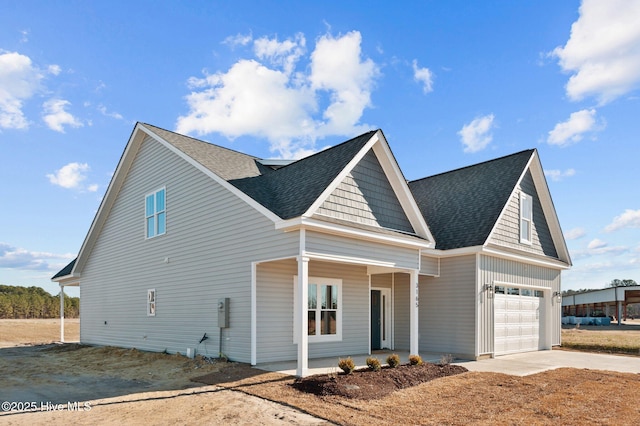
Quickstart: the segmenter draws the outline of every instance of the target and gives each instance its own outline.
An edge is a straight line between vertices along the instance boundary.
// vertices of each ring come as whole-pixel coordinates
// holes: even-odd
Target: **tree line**
[[[618,279],[614,279],[608,284],[603,288],[621,287],[636,286],[638,285],[636,281],[631,279],[626,279],[622,280]],[[596,289],[581,289],[577,290],[566,290],[562,291],[562,296],[569,296],[573,295],[593,291]]]
[[[16,319],[35,318],[39,319],[48,318],[59,318],[60,314],[60,300],[59,295],[53,296],[40,287],[27,287],[0,285],[0,319]],[[78,297],[70,297],[65,295],[64,300],[64,316],[70,318],[77,318],[79,315],[79,309],[80,303]]]

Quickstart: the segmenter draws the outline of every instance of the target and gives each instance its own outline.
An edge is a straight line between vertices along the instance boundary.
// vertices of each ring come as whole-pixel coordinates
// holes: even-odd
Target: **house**
[[[224,354],[233,360],[254,364],[297,359],[297,374],[305,376],[309,358],[363,354],[382,348],[420,352],[440,352],[468,359],[544,349],[560,344],[560,273],[572,264],[536,150],[530,150],[412,182],[406,181],[381,130],[372,131],[298,161],[264,160],[139,122],[135,127],[76,260],[52,278],[62,286],[81,286],[81,343],[184,353]]]

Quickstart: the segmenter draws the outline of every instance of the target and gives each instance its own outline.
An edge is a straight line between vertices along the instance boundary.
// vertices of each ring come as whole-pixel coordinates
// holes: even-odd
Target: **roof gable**
[[[292,163],[271,172],[256,176],[230,180],[230,183],[270,210],[282,219],[287,219],[302,216],[347,165],[372,137],[375,131],[371,131],[338,145]]]
[[[405,213],[399,200],[387,178],[381,165],[373,151],[369,150],[362,159],[327,198],[317,210],[315,214],[362,224],[413,233],[413,228]]]
[[[436,240],[436,248],[444,250],[482,245],[486,242],[511,194],[519,181],[534,151],[527,150],[515,154],[410,182],[409,186]]]

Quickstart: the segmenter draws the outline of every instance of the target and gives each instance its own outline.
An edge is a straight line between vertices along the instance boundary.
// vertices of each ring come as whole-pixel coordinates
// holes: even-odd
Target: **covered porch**
[[[338,258],[308,253],[302,256],[253,263],[252,268],[252,319],[251,364],[268,370],[283,371],[302,377],[337,366],[338,359],[350,356],[361,366],[369,354],[378,353],[380,361],[384,364],[387,354],[400,353],[405,363],[409,354],[419,354],[418,289],[419,269],[404,268],[378,261]],[[438,361],[440,355],[432,355]]]

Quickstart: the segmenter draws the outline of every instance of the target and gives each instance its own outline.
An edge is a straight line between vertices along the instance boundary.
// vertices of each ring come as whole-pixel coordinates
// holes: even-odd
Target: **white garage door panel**
[[[541,325],[541,317],[540,310],[544,305],[541,297],[502,294],[494,294],[494,319],[495,355],[499,355],[517,352],[534,351],[539,349]]]

